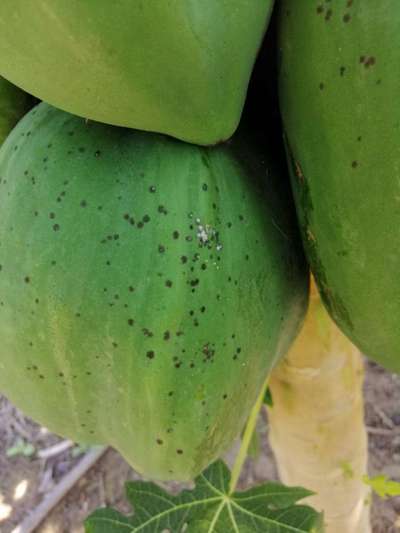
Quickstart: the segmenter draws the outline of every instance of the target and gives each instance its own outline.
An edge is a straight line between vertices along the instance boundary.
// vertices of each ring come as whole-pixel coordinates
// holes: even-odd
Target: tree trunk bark
[[[362,477],[367,471],[367,436],[364,419],[362,386],[364,373],[363,361],[357,349],[343,336],[325,311],[315,286],[312,281],[310,305],[303,329],[286,358],[272,373],[270,387],[274,404],[268,410],[270,425],[270,442],[276,458],[281,481],[288,485],[300,485],[314,491],[316,495],[309,498],[307,503],[324,512],[327,533],[367,533],[371,531],[369,518],[370,498],[369,488],[362,482]]]

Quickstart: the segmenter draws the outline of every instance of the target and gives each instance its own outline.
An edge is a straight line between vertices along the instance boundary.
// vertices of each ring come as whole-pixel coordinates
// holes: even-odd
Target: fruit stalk
[[[270,425],[270,441],[276,458],[281,479],[286,485],[302,485],[316,493],[307,502],[319,510],[324,510],[327,533],[367,533],[371,531],[369,520],[369,489],[361,480],[367,469],[367,437],[364,421],[362,388],[363,380],[363,363],[360,353],[337,328],[324,309],[314,284],[312,283],[310,305],[303,329],[285,359],[271,374],[270,387],[274,404],[268,409]]]
[[[241,440],[241,444],[232,469],[229,493],[232,494],[235,492],[241,471],[248,454],[250,443],[255,430],[258,417],[263,404],[263,402],[269,381],[269,375],[268,375],[261,389],[258,397],[253,407],[244,430],[243,436]]]

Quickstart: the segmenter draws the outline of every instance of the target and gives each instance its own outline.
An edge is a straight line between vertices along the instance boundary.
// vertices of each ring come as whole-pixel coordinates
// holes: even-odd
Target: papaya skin
[[[287,350],[302,321],[307,303],[307,271],[295,222],[291,217],[286,198],[277,192],[284,175],[265,154],[241,138],[219,148],[201,148],[162,136],[88,122],[41,103],[20,122],[0,150],[0,295],[0,389],[25,412],[55,432],[78,441],[109,444],[118,449],[138,472],[156,479],[192,479],[225,450],[241,430],[270,368]]]
[[[400,5],[394,0],[382,2],[344,1],[333,0],[329,3],[282,0],[279,12],[279,80],[280,102],[286,138],[294,192],[305,248],[325,306],[338,326],[361,351],[391,371],[400,372],[400,286],[398,279],[400,264],[400,169],[400,108],[398,101],[400,82],[398,67],[400,60]]]
[[[54,106],[83,117],[105,123],[167,134],[199,145],[213,145],[230,137],[238,125],[252,69],[272,11],[273,0],[133,0],[68,0],[43,0],[36,2],[21,0],[2,0],[0,7],[0,74],[25,90]]]

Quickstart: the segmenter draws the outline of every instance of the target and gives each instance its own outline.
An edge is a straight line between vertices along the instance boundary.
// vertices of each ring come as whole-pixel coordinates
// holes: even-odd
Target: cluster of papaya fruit
[[[173,0],[132,0],[86,2],[1,0],[0,17],[0,133],[4,141],[0,153],[0,390],[31,416],[54,431],[79,441],[112,444],[140,472],[157,479],[191,479],[225,450],[240,431],[269,371],[288,349],[299,330],[307,308],[308,269],[297,227],[299,222],[308,259],[330,315],[357,346],[390,369],[400,371],[398,355],[400,296],[397,284],[400,185],[396,136],[399,123],[393,103],[400,80],[392,67],[398,55],[390,40],[400,27],[400,22],[385,11],[396,10],[395,0],[373,4],[361,1],[281,0],[248,91],[249,80],[272,12],[273,0]],[[278,78],[287,157],[296,204],[295,210],[288,190],[277,106],[274,99],[274,43],[279,42]],[[35,102],[26,92],[43,101],[24,114]]]

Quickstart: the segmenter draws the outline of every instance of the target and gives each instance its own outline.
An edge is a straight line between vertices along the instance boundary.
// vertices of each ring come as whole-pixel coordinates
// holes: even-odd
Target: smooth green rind
[[[395,0],[376,2],[333,0],[328,3],[304,0],[283,0],[280,9],[280,102],[288,145],[288,156],[292,170],[292,180],[306,250],[325,304],[332,317],[348,337],[366,354],[392,371],[400,372],[400,286],[398,279],[400,264],[400,106],[398,102],[400,91],[399,65],[400,61],[400,4]]]
[[[229,138],[237,127],[242,109],[252,68],[272,11],[273,0],[136,0],[120,0],[114,3],[107,0],[44,0],[38,2],[22,0],[2,0],[0,7],[0,74],[37,97],[74,114],[105,123],[168,134],[196,144],[211,145]]]
[[[157,479],[191,479],[217,457],[240,432],[271,366],[285,353],[304,316],[307,299],[307,271],[286,200],[273,185],[284,177],[267,157],[240,139],[216,148],[201,148],[158,135],[90,123],[42,103],[21,121],[0,150],[0,388],[17,406],[52,430],[77,441],[108,443],[118,449],[139,472]]]
[[[32,107],[33,101],[32,97],[3,78],[0,77],[0,145],[2,144],[22,116]]]

